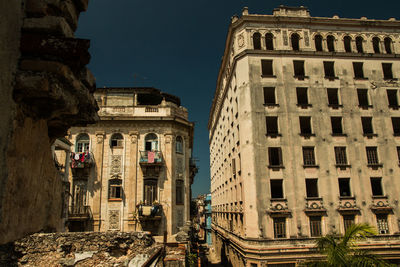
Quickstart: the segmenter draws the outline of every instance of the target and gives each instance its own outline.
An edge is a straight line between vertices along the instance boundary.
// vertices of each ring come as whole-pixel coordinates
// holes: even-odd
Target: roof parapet
[[[310,14],[309,9],[303,6],[297,7],[292,7],[281,5],[279,7],[274,9],[273,11],[273,15],[276,16],[298,17],[310,17]]]

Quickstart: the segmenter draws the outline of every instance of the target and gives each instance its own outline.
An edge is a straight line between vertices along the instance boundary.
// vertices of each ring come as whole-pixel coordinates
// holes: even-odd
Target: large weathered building
[[[366,222],[376,227],[380,235],[359,245],[398,263],[400,258],[400,209],[399,205],[400,187],[400,108],[398,99],[400,71],[400,22],[392,18],[387,20],[329,18],[312,17],[305,7],[293,8],[282,6],[274,10],[273,15],[253,15],[245,8],[240,18],[233,17],[228,32],[225,49],[209,120],[210,157],[214,249],[235,266],[277,266],[294,266],[300,261],[318,257],[313,250],[315,238],[328,233],[343,233],[351,223]]]
[[[192,160],[193,136],[194,124],[188,121],[188,111],[180,105],[180,98],[152,88],[98,88],[94,94],[100,108],[100,122],[90,127],[76,127],[70,129],[69,139],[74,145],[71,161],[70,183],[72,195],[68,217],[70,231],[92,230],[97,231],[117,230],[124,231],[148,230],[155,235],[163,235],[166,231],[169,237],[178,232],[178,227],[184,226],[185,222],[190,220],[190,212],[191,186],[197,169]]]

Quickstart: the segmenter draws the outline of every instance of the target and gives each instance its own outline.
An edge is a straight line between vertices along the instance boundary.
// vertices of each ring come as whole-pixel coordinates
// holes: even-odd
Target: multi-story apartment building
[[[94,94],[100,108],[99,114],[100,120],[97,124],[85,127],[75,127],[70,129],[69,138],[74,147],[71,157],[71,166],[70,179],[72,195],[68,217],[70,231],[80,231],[84,230],[105,231],[109,230],[132,231],[146,230],[155,235],[163,235],[165,231],[170,236],[178,232],[178,228],[184,225],[190,218],[191,185],[197,169],[192,160],[193,136],[194,124],[188,121],[188,112],[180,103],[180,98],[152,88],[98,88]]]
[[[214,249],[235,266],[294,266],[300,261],[318,257],[313,250],[316,238],[327,233],[343,233],[350,224],[364,222],[375,226],[380,233],[377,237],[360,244],[360,248],[368,248],[388,259],[400,261],[400,206],[400,108],[398,99],[400,86],[400,22],[392,18],[386,20],[352,19],[312,17],[305,7],[294,8],[281,6],[273,11],[273,15],[253,15],[245,8],[240,18],[233,17],[228,31],[224,53],[209,119],[210,158]]]

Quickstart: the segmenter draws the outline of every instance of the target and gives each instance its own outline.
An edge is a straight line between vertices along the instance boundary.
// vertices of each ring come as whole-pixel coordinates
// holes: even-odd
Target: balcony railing
[[[88,220],[92,218],[92,214],[90,206],[70,206],[69,208],[68,215],[68,219],[71,220]]]
[[[141,205],[138,205],[138,211],[139,219],[140,221],[149,220],[161,220],[162,212],[162,205],[158,204],[150,205],[139,204]]]
[[[93,154],[90,152],[77,153],[71,152],[71,157],[70,155],[71,160],[70,164],[72,169],[80,169],[87,168],[91,167],[94,161],[93,158]]]
[[[163,159],[162,152],[160,151],[140,151],[140,163],[143,164],[161,164],[163,163]]]

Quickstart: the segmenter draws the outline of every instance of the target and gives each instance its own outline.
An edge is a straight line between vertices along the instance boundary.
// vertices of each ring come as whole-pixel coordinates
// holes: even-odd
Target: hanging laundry
[[[155,153],[156,152],[148,151],[148,163],[154,163]]]
[[[79,160],[82,162],[84,162],[85,158],[84,153],[83,153],[79,155]]]
[[[76,155],[75,153],[74,160],[79,160],[80,159],[80,155],[77,153]]]

